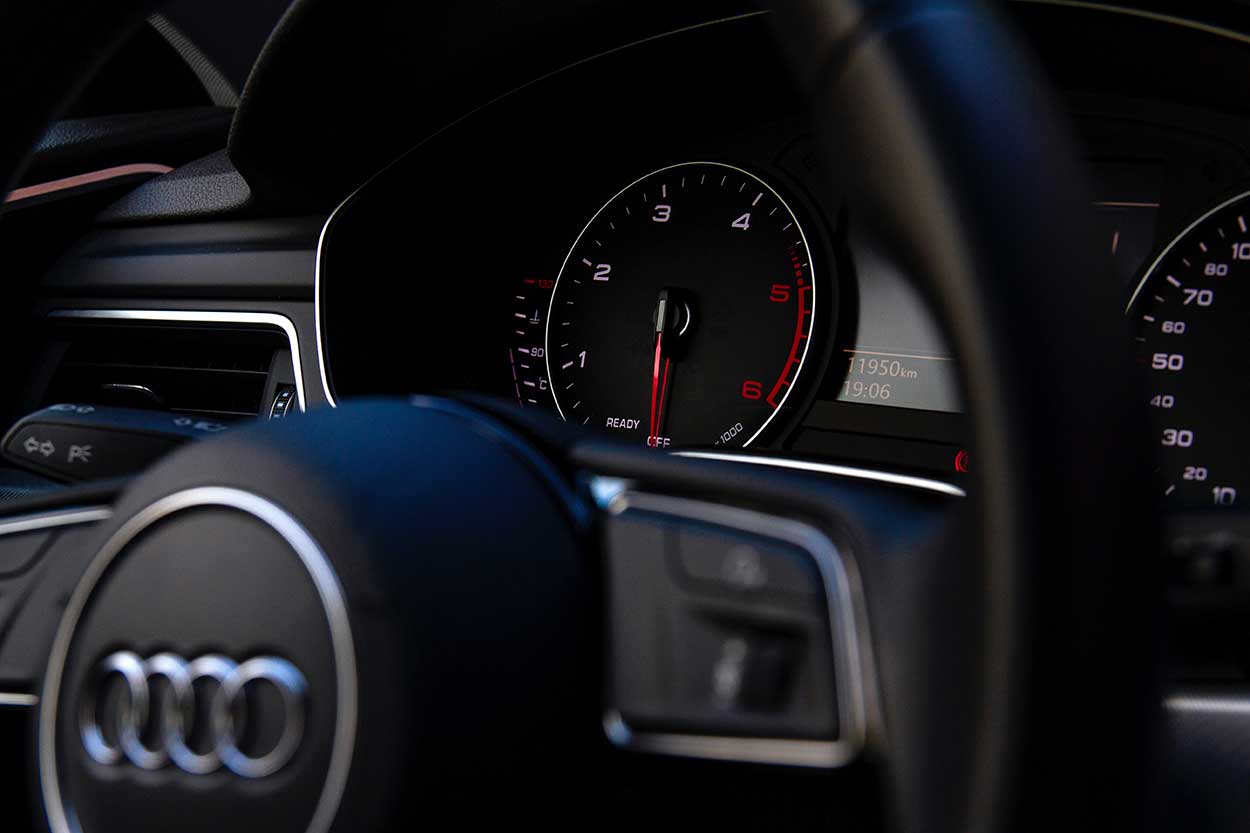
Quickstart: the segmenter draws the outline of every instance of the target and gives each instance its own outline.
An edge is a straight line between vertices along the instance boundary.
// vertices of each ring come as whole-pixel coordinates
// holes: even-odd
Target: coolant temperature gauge
[[[508,358],[512,388],[518,404],[523,407],[553,407],[553,402],[547,372],[545,353],[545,323],[554,284],[552,279],[525,277],[516,283],[512,301]]]

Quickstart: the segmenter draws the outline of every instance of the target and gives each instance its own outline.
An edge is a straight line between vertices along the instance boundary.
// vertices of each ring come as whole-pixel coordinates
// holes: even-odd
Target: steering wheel
[[[824,131],[821,147],[856,220],[904,262],[942,317],[959,360],[974,438],[975,477],[968,494],[933,481],[839,466],[812,472],[655,453],[520,417],[486,402],[439,399],[357,402],[227,434],[180,450],[132,482],[113,506],[83,506],[79,492],[34,517],[0,519],[0,551],[30,544],[23,532],[55,530],[57,565],[40,571],[31,611],[9,636],[47,651],[28,761],[51,830],[364,830],[404,826],[452,806],[465,824],[505,818],[584,827],[587,807],[627,783],[646,811],[588,823],[655,818],[648,788],[671,799],[709,782],[699,801],[736,789],[798,790],[828,807],[824,818],[934,831],[1132,829],[1142,822],[1156,710],[1154,533],[1147,519],[1145,439],[1113,285],[1091,280],[1080,228],[1082,174],[1063,124],[1027,51],[991,8],[973,2],[800,0],[775,4],[775,27]],[[158,4],[153,0],[7,4],[0,17],[5,73],[0,179],[12,184],[40,131],[119,39]],[[717,709],[718,696],[772,696],[783,677],[802,703],[781,714]]]

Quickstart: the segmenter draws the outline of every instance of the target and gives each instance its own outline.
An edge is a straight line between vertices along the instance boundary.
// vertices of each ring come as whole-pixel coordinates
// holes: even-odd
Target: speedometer
[[[591,219],[569,251],[553,290],[547,321],[546,360],[552,393],[565,420],[603,429],[654,447],[701,445],[745,446],[761,435],[787,403],[806,365],[819,293],[825,292],[799,218],[775,189],[753,174],[725,163],[696,162],[670,166],[640,178],[612,197]]]
[[[1139,360],[1148,370],[1151,386],[1148,394],[1160,459],[1161,489],[1171,505],[1187,508],[1229,508],[1244,504],[1250,487],[1250,441],[1246,423],[1250,405],[1250,198],[1246,193],[1213,209],[1186,229],[1149,268],[1129,303],[1128,312],[1135,323]]]

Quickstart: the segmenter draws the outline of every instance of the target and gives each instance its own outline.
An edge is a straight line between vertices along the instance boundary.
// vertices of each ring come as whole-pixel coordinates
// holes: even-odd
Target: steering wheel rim
[[[966,760],[951,762],[948,731],[928,732],[927,687],[884,704],[887,745],[908,749],[890,768],[899,798],[897,821],[905,828],[977,830],[1039,828],[1078,817],[1091,827],[1132,823],[1141,803],[1111,799],[1140,793],[1150,737],[1143,729],[1157,703],[1152,661],[1152,549],[1158,539],[1148,522],[1121,525],[1146,505],[1144,464],[1131,441],[1143,436],[1125,344],[1118,338],[1115,291],[1083,280],[1080,175],[1073,147],[1025,52],[988,7],[968,2],[780,3],[777,26],[825,120],[827,156],[858,222],[889,245],[935,301],[961,361],[978,462],[972,497],[970,570],[961,587],[981,586],[976,622],[983,640],[965,659],[957,696],[937,698],[943,705],[967,708],[952,722],[973,736]],[[10,115],[0,172],[11,184],[40,130],[120,38],[160,4],[151,0],[83,5],[54,0],[34,8],[9,8],[3,30],[27,84],[13,83],[3,92]],[[1121,769],[1109,784],[1094,755],[1072,756],[1070,737],[1087,737],[1096,726]],[[1059,369],[1078,368],[1101,384],[1088,385]],[[1073,480],[1070,461],[1099,461]],[[15,44],[62,43],[56,52]],[[1083,680],[1083,696],[1074,697],[1067,680]],[[951,606],[935,605],[930,616],[951,615]],[[1047,595],[1057,591],[1065,603],[1047,606]]]
[[[975,534],[989,642],[981,667],[980,692],[990,694],[972,727],[982,734],[965,788],[971,794],[966,817],[950,829],[1037,829],[1078,818],[1092,825],[1135,827],[1138,809],[1107,798],[1132,793],[1147,779],[1152,717],[1157,711],[1157,530],[1140,510],[1150,504],[1144,460],[1134,450],[1149,447],[1142,419],[1132,408],[1140,399],[1124,332],[1108,324],[1117,302],[1114,287],[1091,282],[1084,216],[1084,177],[1071,137],[1026,49],[982,3],[888,2],[819,4],[817,25],[806,19],[806,75],[825,102],[828,161],[853,188],[852,207],[891,246],[939,311],[959,360],[977,457],[972,509],[983,520]],[[1102,734],[1122,767],[1122,782],[1102,780],[1087,757],[1072,754],[1071,739]],[[941,818],[946,798],[934,790],[921,819]],[[1096,660],[1081,641],[1092,634],[1105,641]],[[923,767],[941,767],[941,740],[937,741]],[[1043,594],[1059,590],[1076,602],[1055,606]],[[1072,807],[1055,797],[1080,793],[1102,784]],[[1082,696],[1073,698],[1070,680],[1083,679]],[[1109,383],[1095,391],[1084,382],[1093,376]],[[1069,791],[1053,776],[1067,768]],[[1088,368],[1066,376],[1055,368]],[[1021,663],[1025,644],[1033,653]]]

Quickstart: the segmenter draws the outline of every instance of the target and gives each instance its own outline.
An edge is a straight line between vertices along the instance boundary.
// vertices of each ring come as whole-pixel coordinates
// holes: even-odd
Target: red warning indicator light
[[[969,470],[969,453],[965,450],[959,450],[955,456],[954,461],[954,468],[956,472],[966,474]]]

